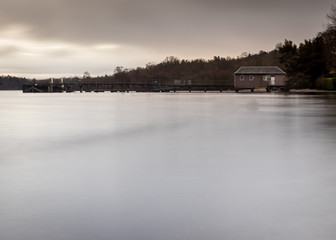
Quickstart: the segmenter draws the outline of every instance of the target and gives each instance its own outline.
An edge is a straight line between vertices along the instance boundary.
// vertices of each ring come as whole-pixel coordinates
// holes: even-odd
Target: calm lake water
[[[336,95],[294,95],[260,94],[207,93],[95,93],[25,94],[18,92],[0,91],[0,240],[216,240],[336,240]]]

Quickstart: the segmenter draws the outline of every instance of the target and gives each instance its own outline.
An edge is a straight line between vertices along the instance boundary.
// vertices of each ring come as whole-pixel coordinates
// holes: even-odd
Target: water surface
[[[244,94],[210,93],[82,93],[26,94],[2,91],[0,98],[0,240],[57,240],[61,239],[82,240],[187,240],[257,239],[336,240],[336,95],[310,95]]]

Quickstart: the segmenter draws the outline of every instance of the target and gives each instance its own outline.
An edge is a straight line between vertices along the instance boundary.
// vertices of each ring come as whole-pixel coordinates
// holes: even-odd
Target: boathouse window
[[[264,81],[268,81],[271,80],[271,76],[269,75],[264,75],[263,78]]]
[[[244,75],[240,75],[240,80],[243,81],[244,79]]]
[[[254,75],[249,75],[249,80],[252,81],[254,80]]]

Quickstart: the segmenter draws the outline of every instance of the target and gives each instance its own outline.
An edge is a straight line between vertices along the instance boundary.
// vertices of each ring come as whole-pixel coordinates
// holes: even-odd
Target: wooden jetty
[[[132,91],[139,92],[170,92],[185,91],[189,92],[196,91],[201,91],[205,92],[210,91],[217,91],[221,92],[227,90],[234,89],[233,85],[231,81],[227,81],[208,83],[199,83],[201,82],[192,83],[191,81],[186,83],[185,82],[167,81],[151,81],[139,83],[140,82],[120,82],[96,81],[85,79],[77,81],[71,81],[55,80],[52,79],[48,80],[35,81],[31,83],[27,83],[23,85],[23,93],[33,92],[37,93],[66,92],[72,92],[76,91],[83,92],[103,92],[107,91],[112,92],[128,92]]]

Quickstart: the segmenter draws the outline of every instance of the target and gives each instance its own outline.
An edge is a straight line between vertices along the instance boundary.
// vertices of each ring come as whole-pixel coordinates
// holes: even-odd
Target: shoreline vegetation
[[[83,79],[89,79],[94,82],[127,83],[139,83],[158,82],[163,84],[170,81],[192,81],[193,83],[210,84],[220,84],[233,85],[233,74],[240,66],[278,66],[286,72],[288,79],[286,87],[292,92],[311,92],[332,91],[336,91],[336,5],[332,5],[330,12],[327,16],[328,22],[324,31],[317,34],[317,36],[297,45],[290,40],[285,39],[284,43],[278,43],[274,50],[268,52],[261,50],[259,53],[253,54],[245,52],[236,58],[215,56],[209,60],[202,59],[190,60],[182,60],[173,56],[166,57],[162,62],[157,64],[149,63],[144,67],[138,67],[134,69],[129,69],[118,65],[114,70],[114,74],[94,77],[91,77],[90,73],[86,71],[82,77],[78,77],[62,78],[65,80],[79,82]],[[0,90],[22,90],[23,84],[32,83],[40,80],[23,78],[11,76],[0,76]]]

